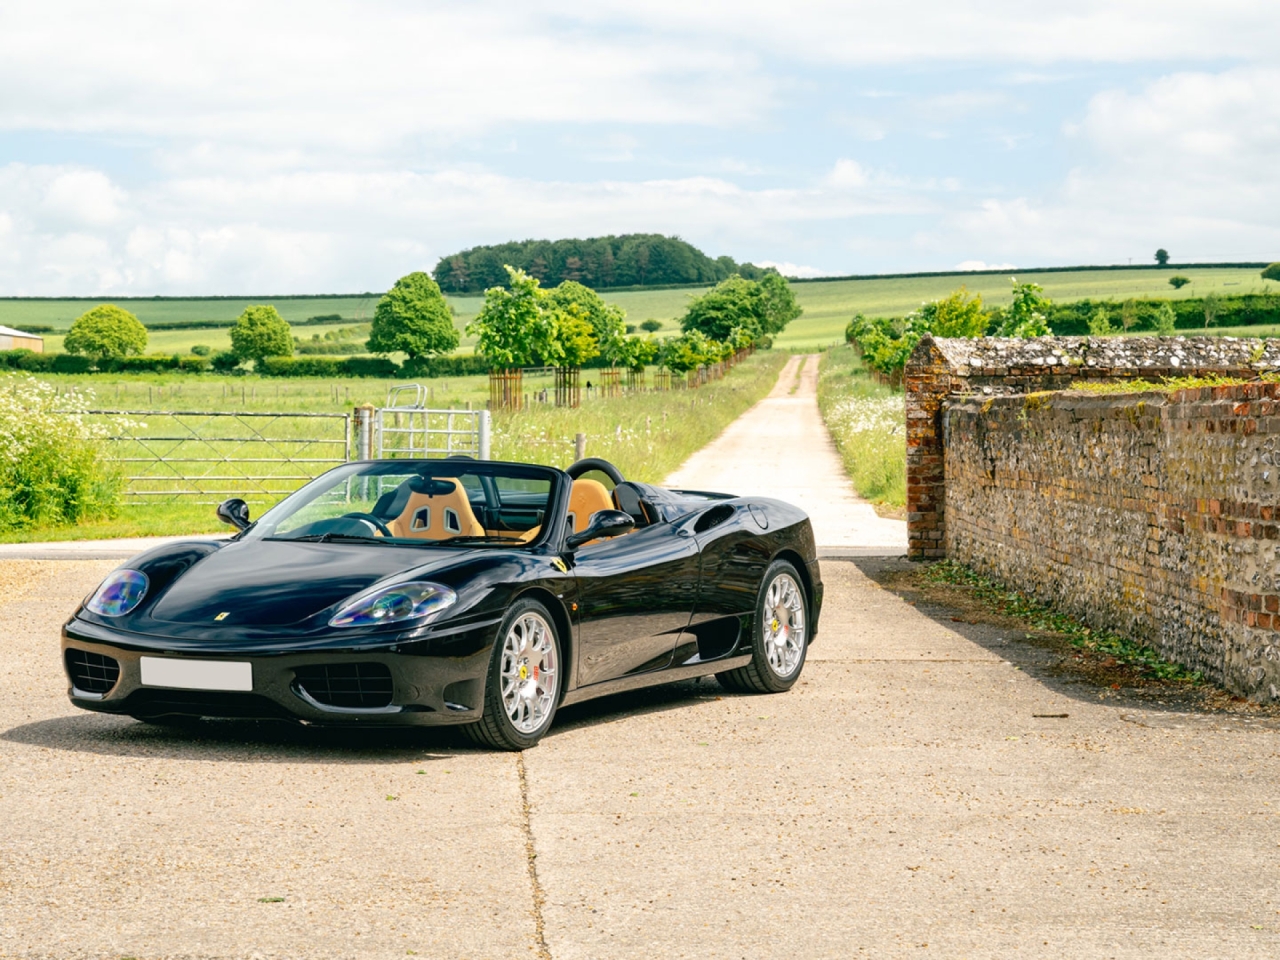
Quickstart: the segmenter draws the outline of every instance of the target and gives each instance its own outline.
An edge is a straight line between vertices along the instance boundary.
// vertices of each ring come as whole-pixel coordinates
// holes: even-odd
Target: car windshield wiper
[[[467,536],[458,536],[435,542],[446,544],[466,543],[489,542],[525,542],[519,537],[515,537],[488,535],[471,535]]]
[[[394,544],[395,541],[385,538],[363,535],[356,535],[333,532],[308,535],[294,537],[286,536],[267,537],[263,539],[280,540],[286,540],[296,542],[356,542],[382,544]]]

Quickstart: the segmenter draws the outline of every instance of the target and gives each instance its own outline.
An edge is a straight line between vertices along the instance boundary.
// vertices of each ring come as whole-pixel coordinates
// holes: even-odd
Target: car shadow
[[[208,719],[172,725],[147,724],[122,716],[86,712],[29,722],[0,732],[0,741],[44,748],[112,756],[202,760],[218,762],[263,762],[292,763],[318,760],[345,763],[426,762],[490,749],[472,743],[458,727],[373,728],[321,727],[281,721],[220,720]],[[739,696],[724,692],[712,678],[678,682],[614,695],[566,707],[559,710],[548,736],[640,715],[679,709],[698,702]]]
[[[1,741],[44,748],[116,756],[235,762],[274,762],[291,763],[318,760],[354,763],[424,762],[456,755],[463,746],[448,728],[352,729],[314,727],[280,721],[204,720],[177,725],[157,725],[136,721],[128,717],[87,713],[55,717],[23,724],[0,733]]]
[[[911,604],[922,615],[997,656],[1053,692],[1080,703],[1101,704],[1120,710],[1121,719],[1145,725],[1160,721],[1151,718],[1164,714],[1169,722],[1210,721],[1280,730],[1280,711],[1233,697],[1213,685],[1158,681],[1133,682],[1133,674],[1120,665],[1108,669],[1104,655],[1085,656],[1056,634],[1038,631],[1024,623],[986,611],[975,604],[948,603],[944,594],[921,585],[921,565],[902,558],[860,558],[849,561],[871,580]],[[1126,715],[1127,710],[1143,712],[1137,716]]]

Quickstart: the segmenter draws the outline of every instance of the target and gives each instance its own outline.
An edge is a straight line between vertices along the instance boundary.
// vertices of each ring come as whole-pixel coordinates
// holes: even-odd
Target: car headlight
[[[372,626],[419,619],[439,614],[453,605],[457,599],[455,591],[444,585],[428,582],[406,582],[374,589],[357,597],[345,605],[329,622],[332,627],[355,627]]]
[[[107,617],[115,617],[124,616],[134,610],[146,595],[149,585],[148,577],[140,571],[129,569],[121,569],[115,571],[106,578],[86,604],[86,608],[96,614]]]

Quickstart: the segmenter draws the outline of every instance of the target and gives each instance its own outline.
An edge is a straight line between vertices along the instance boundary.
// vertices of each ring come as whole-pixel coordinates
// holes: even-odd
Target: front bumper
[[[116,643],[97,625],[82,631],[74,619],[62,631],[63,666],[68,672],[70,701],[81,709],[151,718],[182,716],[297,720],[313,724],[408,725],[440,725],[472,722],[481,718],[486,674],[491,654],[493,627],[479,628],[489,635],[479,648],[460,656],[432,655],[387,648],[290,650],[277,653],[250,652],[222,649],[172,651],[158,643],[142,646],[134,636]],[[390,702],[370,707],[340,706],[324,702],[299,681],[299,668],[325,666],[341,669],[352,664],[382,664],[391,677]],[[142,658],[250,663],[252,672],[252,691],[190,689],[142,684]],[[79,689],[68,667],[68,649],[111,658],[118,664],[118,678],[110,688],[100,693]]]

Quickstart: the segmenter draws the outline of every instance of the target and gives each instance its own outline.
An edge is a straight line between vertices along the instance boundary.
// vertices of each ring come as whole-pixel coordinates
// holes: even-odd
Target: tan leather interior
[[[428,494],[412,493],[403,511],[387,524],[395,537],[443,540],[458,536],[484,536],[485,531],[475,516],[465,491],[460,482],[452,478],[434,478],[453,485],[452,492],[433,496]]]
[[[572,522],[573,532],[581,532],[587,527],[593,514],[602,510],[614,510],[614,503],[606,487],[597,480],[582,478],[572,482],[568,512]]]

